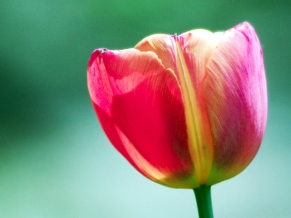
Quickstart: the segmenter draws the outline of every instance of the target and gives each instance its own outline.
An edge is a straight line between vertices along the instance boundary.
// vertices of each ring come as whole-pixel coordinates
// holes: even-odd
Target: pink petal
[[[207,112],[210,120],[212,132],[214,139],[214,163],[209,180],[206,183],[213,184],[232,177],[239,173],[249,164],[256,154],[260,146],[266,124],[267,110],[267,100],[266,81],[263,62],[263,56],[259,41],[254,30],[250,24],[246,23],[242,23],[224,33],[208,64],[208,74],[205,80],[204,90],[206,103]]]
[[[166,70],[155,54],[151,52],[143,52],[133,49],[119,51],[105,51],[102,55],[99,49],[93,53],[89,62],[88,77],[88,85],[91,98],[97,114],[104,130],[111,142],[124,157],[136,168],[146,176],[151,179],[162,184],[175,187],[193,187],[193,183],[197,186],[198,182],[193,175],[193,167],[187,144],[187,136],[184,111],[178,84],[176,77],[170,69]]]

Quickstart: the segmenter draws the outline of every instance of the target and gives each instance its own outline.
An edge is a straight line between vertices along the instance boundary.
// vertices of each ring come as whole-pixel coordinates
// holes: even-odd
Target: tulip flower
[[[122,50],[97,49],[92,54],[88,64],[88,87],[91,100],[102,127],[108,138],[117,150],[143,175],[153,181],[169,187],[194,189],[197,201],[201,192],[212,185],[228,179],[236,175],[246,168],[258,152],[264,133],[267,117],[267,91],[262,49],[255,31],[249,23],[244,22],[224,32],[213,33],[202,29],[193,30],[179,35],[156,34],[145,38],[133,48]]]

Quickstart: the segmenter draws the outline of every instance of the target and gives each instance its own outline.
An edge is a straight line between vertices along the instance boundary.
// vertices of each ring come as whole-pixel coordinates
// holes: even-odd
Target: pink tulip
[[[93,105],[102,127],[110,141],[119,152],[141,173],[151,180],[166,186],[180,188],[196,188],[204,184],[209,186],[230,178],[236,175],[246,168],[255,156],[261,144],[267,120],[267,91],[262,49],[255,31],[249,23],[244,22],[224,32],[214,33],[201,29],[189,31],[178,36],[174,35],[158,34],[147,37],[137,44],[134,48],[122,50],[114,50],[98,49],[93,52],[88,65],[88,88]]]

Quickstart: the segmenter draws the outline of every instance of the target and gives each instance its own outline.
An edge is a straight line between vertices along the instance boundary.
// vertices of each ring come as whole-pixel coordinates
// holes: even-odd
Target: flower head
[[[147,37],[137,44],[134,48],[122,50],[112,50],[98,49],[93,52],[88,65],[88,88],[93,105],[102,127],[110,141],[121,154],[141,173],[148,178],[156,182],[170,187],[185,188],[197,188],[202,184],[211,185],[230,178],[238,174],[252,161],[260,146],[266,125],[267,113],[267,92],[262,50],[257,36],[252,26],[248,23],[244,22],[222,33],[214,33],[200,29],[187,32],[178,36],[174,35],[158,34]]]

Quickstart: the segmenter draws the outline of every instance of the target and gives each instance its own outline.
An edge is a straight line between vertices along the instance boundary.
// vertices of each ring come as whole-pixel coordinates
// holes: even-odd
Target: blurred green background
[[[232,179],[212,187],[212,194],[215,218],[237,217],[289,218],[291,214],[291,148],[290,144],[291,114],[291,2],[287,0],[278,1],[254,0],[235,1],[223,0],[158,0],[123,0],[25,0],[1,0],[0,5],[0,198],[0,218],[101,218],[198,217],[194,195],[191,190],[170,189],[156,184],[146,179],[133,169],[115,150],[109,143],[101,130],[89,100],[86,82],[87,61],[93,49],[100,47],[115,49],[132,47],[144,37],[154,33],[178,33],[197,28],[204,28],[214,31],[227,29],[243,21],[248,21],[253,24],[259,36],[264,50],[269,94],[269,115],[267,129],[261,149],[252,163],[243,173]]]

